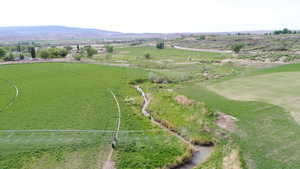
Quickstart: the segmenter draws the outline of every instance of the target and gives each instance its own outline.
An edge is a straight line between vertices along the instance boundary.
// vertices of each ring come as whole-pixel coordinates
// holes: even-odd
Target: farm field
[[[0,150],[0,168],[9,169],[56,168],[92,169],[112,165],[117,169],[182,168],[213,169],[247,168],[264,169],[269,168],[280,169],[284,168],[293,169],[299,167],[299,142],[298,105],[299,95],[298,88],[299,64],[278,65],[286,63],[253,62],[247,57],[243,58],[245,53],[240,54],[184,50],[173,48],[172,41],[166,41],[166,48],[158,49],[151,42],[131,47],[128,43],[115,45],[112,52],[107,52],[104,45],[97,46],[100,52],[92,56],[88,56],[85,50],[92,48],[88,46],[81,47],[82,53],[71,53],[77,55],[84,55],[78,60],[72,55],[66,58],[44,59],[40,58],[31,62],[50,62],[48,63],[9,64],[0,66]],[[219,125],[228,114],[237,119],[230,130]],[[121,107],[121,125],[117,137],[117,142],[112,142],[119,116],[116,99]],[[142,108],[146,102],[145,98],[149,100],[146,110],[150,117],[144,116]],[[139,87],[145,91],[145,96],[140,95]],[[111,151],[114,146],[112,158],[108,158]],[[58,48],[48,49],[50,53]],[[116,101],[111,92],[115,93]]]
[[[114,67],[75,63],[35,63],[33,64],[3,65],[0,69],[0,74],[3,78],[0,89],[2,110],[0,114],[1,131],[0,138],[0,151],[0,168],[7,169],[21,169],[41,168],[70,168],[101,168],[106,160],[111,141],[112,133],[102,133],[101,130],[110,131],[115,130],[118,116],[116,103],[109,90],[113,90],[119,100],[122,112],[121,121],[121,130],[147,131],[139,133],[120,133],[119,147],[113,154],[113,159],[118,159],[115,165],[119,168],[151,168],[162,167],[170,163],[175,162],[177,158],[185,153],[186,147],[173,137],[162,131],[151,133],[146,130],[158,129],[139,113],[139,95],[128,83],[138,77],[143,78],[145,75],[144,71],[136,69]],[[129,97],[137,99],[135,105],[129,105],[124,101]],[[159,153],[160,159],[154,159]],[[38,132],[30,130],[43,130]],[[59,130],[56,132],[47,130]]]
[[[288,65],[255,71],[244,77],[230,78],[227,80],[219,80],[210,83],[193,85],[180,89],[180,92],[194,100],[201,101],[217,112],[223,112],[233,116],[238,119],[235,124],[239,127],[232,134],[233,138],[240,146],[241,152],[246,164],[250,168],[255,168],[262,169],[269,168],[280,169],[284,168],[291,169],[298,168],[300,164],[298,159],[300,158],[299,125],[296,121],[297,115],[296,110],[290,107],[297,104],[293,101],[298,97],[297,88],[297,82],[294,81],[298,76],[299,64]]]
[[[152,46],[141,46],[131,47],[125,46],[116,48],[112,54],[99,54],[94,57],[93,60],[98,61],[117,64],[125,66],[136,67],[148,70],[168,79],[173,82],[178,82],[190,80],[202,80],[207,78],[203,76],[203,72],[207,72],[211,76],[226,76],[230,74],[234,74],[248,68],[245,68],[231,64],[232,63],[224,64],[220,64],[221,60],[234,57],[230,54],[216,53],[210,52],[188,51],[167,47],[162,50],[156,48]],[[145,58],[145,54],[149,54],[151,56],[149,58]]]

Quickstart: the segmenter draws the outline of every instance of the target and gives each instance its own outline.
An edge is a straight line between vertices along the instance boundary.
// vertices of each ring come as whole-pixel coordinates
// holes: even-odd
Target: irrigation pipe
[[[50,132],[57,133],[76,133],[114,133],[117,131],[113,130],[0,130],[0,133],[52,133]],[[163,130],[122,130],[124,131],[119,131],[119,133],[137,133],[154,132],[159,132]]]
[[[1,108],[0,107],[0,112],[1,112],[11,106],[15,101],[19,94],[19,91],[16,85],[9,81],[4,79],[0,79],[1,80],[7,83],[12,87],[15,89],[16,93],[13,98],[9,100],[9,101],[6,105]]]
[[[111,93],[114,98],[115,101],[117,105],[118,111],[118,119],[116,131],[114,136],[116,140],[118,138],[118,134],[120,129],[121,119],[121,111],[120,106],[118,100],[116,96],[112,90],[110,90]]]

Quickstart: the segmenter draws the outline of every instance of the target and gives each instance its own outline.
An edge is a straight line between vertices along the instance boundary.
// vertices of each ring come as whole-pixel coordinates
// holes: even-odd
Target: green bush
[[[148,78],[151,82],[156,83],[174,83],[183,82],[191,79],[193,77],[187,73],[178,72],[162,73],[155,73],[151,72],[148,74]]]
[[[59,58],[66,57],[68,54],[68,50],[64,48],[46,48],[39,51],[39,57],[46,59],[51,58]]]
[[[205,40],[206,37],[203,35],[202,35],[198,37],[197,40]]]
[[[113,53],[114,49],[114,47],[109,45],[106,45],[105,48],[108,53]]]
[[[231,48],[235,53],[239,53],[240,51],[245,45],[244,43],[236,43],[232,44]]]
[[[7,54],[7,50],[5,50],[5,49],[1,47],[0,50],[0,58],[2,58]]]
[[[43,50],[40,50],[38,55],[40,55],[38,56],[44,59],[46,59],[50,58],[50,54],[48,50],[46,49],[41,49]]]
[[[13,53],[10,53],[2,59],[5,61],[14,61],[15,59],[15,55],[14,57]]]
[[[98,53],[98,52],[95,48],[89,47],[86,49],[87,55],[90,59],[93,55],[94,55]]]
[[[68,51],[70,51],[74,48],[71,46],[66,46],[64,48]]]
[[[148,53],[147,53],[143,56],[147,59],[148,59],[152,56]]]
[[[67,49],[63,48],[59,48],[58,51],[58,56],[62,57],[66,57],[68,54],[69,53]]]
[[[84,56],[80,54],[77,54],[73,56],[74,59],[78,61],[80,61]]]

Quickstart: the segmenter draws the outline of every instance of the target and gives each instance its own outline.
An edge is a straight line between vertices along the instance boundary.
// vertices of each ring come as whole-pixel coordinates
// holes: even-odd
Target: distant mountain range
[[[182,35],[193,34],[191,33],[171,33],[167,34],[159,33],[125,33],[103,30],[97,29],[77,28],[73,27],[57,26],[18,26],[16,27],[0,27],[0,41],[8,41],[31,40],[55,40],[78,39],[92,39],[115,38],[170,38],[179,37]],[[246,32],[261,34],[270,31],[248,31]],[[195,34],[212,34],[210,33],[192,33]],[[218,34],[224,34],[227,32],[219,32]]]
[[[119,36],[123,33],[110,31],[96,29],[76,28],[72,27],[56,26],[21,26],[19,27],[0,27],[0,40],[57,40],[66,39],[97,38],[103,38],[108,37]]]

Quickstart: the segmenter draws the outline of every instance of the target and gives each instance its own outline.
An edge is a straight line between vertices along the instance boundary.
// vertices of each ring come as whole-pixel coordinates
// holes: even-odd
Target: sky
[[[192,32],[216,32],[237,31],[260,30],[270,30],[281,29],[286,27],[292,29],[300,29],[300,0],[2,0],[0,13],[1,19],[0,26],[29,26],[52,25],[57,25],[87,28],[94,28],[115,31],[130,33],[142,33],[146,32],[159,33]]]

